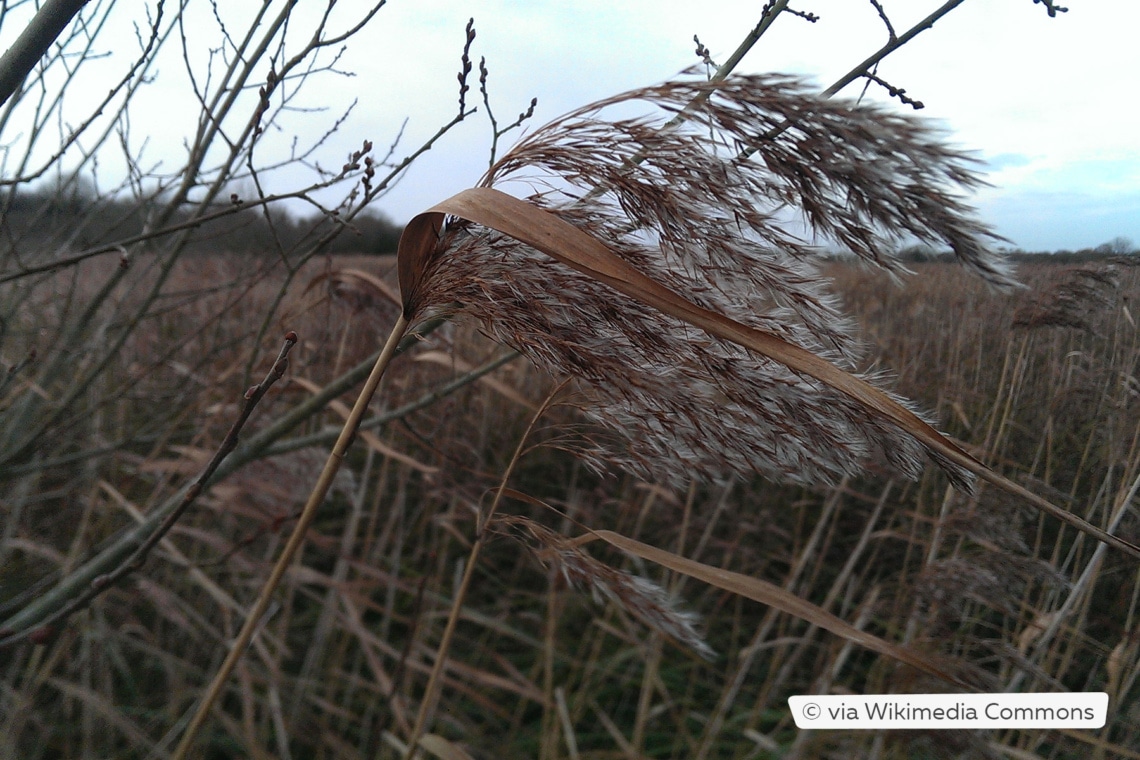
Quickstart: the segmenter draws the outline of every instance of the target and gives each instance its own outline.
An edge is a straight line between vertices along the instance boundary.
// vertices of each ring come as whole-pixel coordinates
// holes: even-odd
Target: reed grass
[[[926,440],[828,382],[711,336],[524,244],[466,221],[447,206],[448,227],[427,216],[423,256],[401,274],[402,312],[384,364],[403,337],[403,323],[462,309],[549,374],[578,377],[576,408],[554,410],[547,426],[527,427],[550,382],[532,368],[514,367],[511,387],[466,388],[462,403],[421,407],[352,456],[347,425],[334,457],[350,459],[357,481],[318,513],[336,469],[327,468],[305,509],[268,517],[232,495],[174,533],[194,551],[165,544],[154,572],[92,606],[83,625],[41,636],[6,666],[5,751],[31,757],[88,752],[161,757],[180,733],[185,754],[200,727],[206,753],[297,756],[488,756],[509,749],[544,756],[734,756],[912,755],[941,749],[975,754],[999,747],[1052,756],[1126,751],[1136,742],[1136,717],[1119,709],[1100,737],[1026,731],[997,736],[795,735],[780,700],[792,691],[946,689],[946,681],[1023,689],[1111,687],[1122,705],[1137,675],[1129,666],[1136,592],[1132,564],[993,489],[955,490],[966,474],[945,458],[943,472],[920,467]],[[551,185],[528,202],[604,242],[626,264],[714,312],[883,384],[840,314],[845,308],[868,320],[874,359],[898,371],[898,388],[928,405],[979,461],[1029,483],[1103,531],[1136,533],[1125,512],[1140,480],[1140,430],[1135,413],[1136,326],[1119,293],[1136,290],[1135,272],[1049,272],[1078,304],[1092,282],[1099,298],[1054,319],[1034,317],[1044,302],[1011,303],[938,265],[925,265],[915,287],[896,289],[849,264],[821,264],[756,202],[802,204],[808,222],[894,275],[899,267],[862,229],[941,235],[965,263],[999,286],[1012,282],[946,184],[971,185],[970,170],[911,121],[816,100],[790,81],[754,79],[710,89],[708,120],[689,129],[662,130],[637,121],[602,121],[586,110],[531,136],[489,173],[489,182],[548,168]],[[99,510],[80,517],[103,535],[169,490],[159,458],[176,444],[166,441],[134,461],[137,491],[100,488]],[[686,587],[675,575],[650,584],[647,561],[715,583],[691,601],[704,616],[711,662],[668,643],[686,638],[669,594]],[[38,533],[36,542],[13,534],[6,545],[67,572],[82,551]],[[386,405],[419,395],[438,365],[422,361],[390,375]],[[802,128],[783,133],[803,154],[775,148],[750,170],[734,156],[793,117]],[[330,319],[322,359],[299,369],[351,365],[351,333]],[[518,529],[556,572],[486,530],[505,497],[514,514],[497,525]],[[461,324],[431,338],[452,351],[485,359],[490,349]],[[686,84],[633,93],[674,110],[706,85]],[[906,177],[898,188],[859,173],[852,153],[890,149],[868,165]],[[198,686],[212,672],[217,710],[196,708]],[[598,604],[565,589],[558,577],[600,592]],[[345,321],[370,319],[358,298],[345,307]],[[293,536],[282,553],[279,527],[296,520]],[[252,586],[272,563],[271,579],[254,598]],[[369,281],[343,272],[319,282]],[[688,486],[684,501],[659,486]],[[848,122],[847,142],[826,138]],[[661,176],[688,178],[662,191]],[[597,537],[611,548],[581,550]],[[37,702],[50,689],[60,705]],[[1067,427],[1075,408],[1085,425]]]
[[[521,461],[513,483],[580,521],[779,584],[884,636],[911,630],[910,640],[977,663],[1002,684],[1036,660],[1022,689],[1106,688],[1114,706],[1107,729],[1077,738],[1038,730],[977,737],[815,733],[798,740],[799,757],[993,753],[995,744],[1045,757],[1088,757],[1107,741],[1104,757],[1125,757],[1140,741],[1140,723],[1127,706],[1136,684],[1134,622],[1138,580],[1130,563],[1109,553],[1079,591],[1081,600],[1050,639],[1041,638],[1094,553],[1074,532],[985,490],[979,501],[945,493],[945,477],[930,469],[915,484],[872,474],[826,487],[788,486],[757,480],[695,488],[689,501],[616,474],[598,477],[556,448],[538,448]],[[718,657],[709,663],[664,639],[655,670],[648,670],[652,634],[623,608],[567,589],[517,541],[495,540],[486,546],[455,633],[451,670],[445,671],[436,731],[476,757],[498,754],[565,756],[571,731],[580,757],[606,756],[631,745],[639,720],[642,756],[693,757],[706,742],[711,756],[778,757],[798,741],[781,699],[819,684],[854,691],[917,688],[915,680],[880,657],[821,637],[807,624],[728,594],[703,593],[690,581],[682,592]],[[439,640],[441,613],[453,602],[453,576],[485,490],[494,487],[531,411],[487,385],[475,385],[439,405],[423,407],[381,438],[439,471],[435,477],[376,452],[349,457],[355,477],[315,521],[303,564],[288,574],[271,616],[205,737],[204,754],[279,754],[277,722],[285,726],[290,756],[395,757],[385,732],[406,736]],[[936,411],[946,431],[979,448],[991,427],[992,464],[1076,508],[1091,508],[1135,481],[1136,396],[1129,382],[1140,356],[1137,331],[1124,309],[1140,296],[1138,269],[1120,265],[1112,305],[1090,307],[1092,332],[1071,327],[1014,328],[1021,306],[1065,273],[1052,265],[1021,266],[1025,295],[1004,298],[950,265],[922,264],[898,287],[888,277],[841,262],[825,265],[845,308],[867,329],[868,363],[893,367],[898,390]],[[108,593],[82,622],[4,665],[6,756],[162,756],[162,737],[193,702],[279,544],[276,537],[297,513],[271,494],[304,489],[316,474],[313,456],[228,481],[172,535],[177,549],[201,570],[194,574],[162,546],[144,574],[148,583]],[[124,502],[145,510],[186,460],[168,449],[122,460],[138,472],[125,482]],[[385,399],[393,407],[458,371],[432,363],[393,364]],[[30,535],[17,525],[11,550],[37,564],[23,578],[65,561],[70,533]],[[428,339],[477,363],[493,354],[494,346],[460,324]],[[495,373],[532,402],[545,397],[551,382],[524,362]],[[371,317],[316,298],[301,335]],[[510,500],[509,511],[563,535],[574,524],[526,501]],[[89,530],[106,535],[129,516],[102,490]],[[985,587],[960,576],[961,562],[998,568],[997,583]],[[617,570],[661,578],[620,553],[591,552]],[[536,436],[555,445],[573,410],[560,408]],[[716,705],[736,681],[718,732],[705,735]],[[352,340],[345,361],[365,358],[371,346]],[[296,355],[295,374],[328,370]]]

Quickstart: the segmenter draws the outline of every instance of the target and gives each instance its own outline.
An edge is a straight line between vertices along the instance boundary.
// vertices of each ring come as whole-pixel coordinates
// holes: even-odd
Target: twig
[[[527,110],[520,113],[515,121],[500,130],[491,106],[487,82],[489,75],[485,58],[481,56],[479,65],[480,75],[479,80],[481,93],[486,113],[492,127],[492,141],[488,163],[489,170],[494,166],[497,156],[497,150],[499,139],[512,130],[521,126],[524,121],[533,117],[535,109],[538,103],[537,98],[532,98]]]
[[[922,32],[933,27],[936,22],[966,0],[950,0],[912,27],[900,37],[896,37],[891,27],[889,42],[843,76],[820,94],[821,98],[831,98],[850,83],[860,78],[873,78],[875,67],[886,57]],[[770,130],[763,136],[763,140],[772,140],[794,125],[794,120],[789,119]],[[756,148],[750,147],[740,152],[740,160],[749,158],[756,153]]]
[[[1042,4],[1044,5],[1049,16],[1054,18],[1059,13],[1064,13],[1068,12],[1069,8],[1056,5],[1052,0],[1033,0],[1034,4]]]
[[[916,100],[906,95],[906,90],[902,88],[897,88],[875,74],[870,72],[863,75],[871,82],[874,82],[887,90],[889,95],[896,98],[902,103],[911,107],[916,110],[920,110],[924,108],[922,101]]]
[[[931,28],[940,19],[961,4],[965,0],[949,0],[902,35],[897,37],[892,36],[889,42],[838,80],[821,94],[825,98],[831,97],[837,93],[844,87],[859,78],[864,76],[879,62],[895,50],[904,45],[919,34]]]
[[[93,579],[85,590],[36,626],[12,634],[0,639],[0,649],[27,639],[42,639],[52,634],[56,625],[77,611],[85,607],[103,592],[133,572],[141,568],[151,550],[170,530],[203,491],[223,460],[236,448],[241,431],[256,406],[275,382],[283,376],[288,366],[288,355],[298,341],[297,333],[290,331],[286,336],[278,356],[266,377],[258,385],[250,387],[244,395],[243,407],[215,454],[178,505],[134,552],[114,569]]]
[[[820,17],[814,13],[801,11],[787,7],[785,12],[803,19],[811,23],[816,23]]]
[[[889,37],[892,41],[897,39],[897,35],[890,20],[881,4],[878,0],[868,0],[875,9],[887,29]]]
[[[466,39],[461,58],[461,67],[457,77],[459,88],[458,101],[459,105],[458,112],[461,117],[466,111],[466,95],[470,88],[466,80],[472,69],[470,57],[470,48],[476,36],[474,25],[474,18],[470,18],[466,28]]]

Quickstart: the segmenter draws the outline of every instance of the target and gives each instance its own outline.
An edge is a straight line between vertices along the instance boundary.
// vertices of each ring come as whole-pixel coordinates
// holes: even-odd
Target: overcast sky
[[[1088,248],[1122,235],[1140,245],[1140,109],[1136,101],[1140,68],[1140,3],[1129,0],[1068,0],[1070,11],[1052,18],[1033,0],[969,0],[882,64],[878,74],[927,106],[920,114],[947,128],[953,142],[987,161],[991,187],[974,198],[982,217],[1021,249],[1040,250]],[[392,0],[348,47],[337,67],[357,74],[352,78],[326,76],[300,105],[329,106],[327,113],[294,114],[278,140],[318,133],[355,98],[360,102],[329,144],[330,164],[368,138],[380,148],[392,140],[406,117],[407,125],[399,153],[413,149],[455,113],[457,68],[467,19],[474,15],[478,34],[472,53],[487,58],[495,115],[508,121],[537,96],[535,126],[598,98],[667,79],[695,62],[693,34],[722,62],[755,24],[762,4],[759,0],[561,0]],[[743,61],[739,71],[797,73],[823,89],[886,42],[886,31],[868,0],[796,0],[791,7],[820,16],[814,24],[785,13]],[[399,222],[477,181],[486,165],[490,134],[479,114],[447,136],[380,202],[380,208]],[[132,114],[132,135],[148,137],[147,156],[156,161],[179,151],[195,120],[183,73],[171,61],[150,88],[153,105]],[[900,34],[941,4],[938,0],[881,0]],[[208,4],[189,4],[201,15],[186,17],[190,45],[215,45],[217,32]],[[346,19],[368,3],[363,0],[340,0],[339,11]],[[297,181],[285,175],[270,191],[291,190]],[[126,20],[117,32],[128,40],[134,33]],[[852,84],[842,95],[857,97],[862,86]],[[886,93],[872,86],[868,96],[887,100]],[[325,3],[301,0],[301,7],[315,10]]]
[[[1037,250],[1089,247],[1123,235],[1140,245],[1140,85],[1140,3],[1123,0],[1069,0],[1070,11],[1053,18],[1030,0],[969,0],[884,62],[879,75],[927,105],[919,114],[942,123],[956,144],[974,151],[989,164],[992,187],[975,198],[982,216],[1022,249]],[[539,100],[538,123],[605,95],[666,79],[695,61],[692,37],[697,34],[718,62],[726,58],[756,22],[760,2],[628,0],[557,2],[427,0],[394,2],[383,11],[373,32],[379,55],[361,58],[359,81],[376,101],[366,121],[380,125],[391,110],[410,116],[409,134],[424,135],[453,107],[456,57],[468,16],[475,16],[478,35],[473,52],[487,57],[497,115],[513,117],[535,95]],[[886,31],[870,3],[856,0],[797,0],[791,7],[819,15],[817,24],[784,14],[743,61],[740,71],[799,73],[825,88],[886,41]],[[386,201],[386,210],[401,220],[474,182],[483,168],[489,136],[477,120],[413,172]],[[899,34],[942,3],[916,0],[882,0]],[[853,84],[841,94],[856,97],[862,87]]]

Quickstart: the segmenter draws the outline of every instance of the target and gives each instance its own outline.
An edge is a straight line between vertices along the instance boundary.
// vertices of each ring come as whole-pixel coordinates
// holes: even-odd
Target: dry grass
[[[456,633],[435,730],[476,756],[566,756],[571,735],[578,756],[763,757],[767,746],[805,757],[979,756],[999,744],[1048,757],[1090,757],[1107,741],[1106,758],[1140,747],[1140,718],[1128,708],[1136,685],[1136,574],[1129,562],[1111,553],[1095,560],[1094,543],[985,491],[972,500],[947,490],[944,476],[929,468],[913,486],[865,477],[825,489],[778,486],[761,480],[673,493],[626,478],[598,478],[560,450],[575,412],[557,411],[520,464],[512,488],[556,507],[562,516],[516,498],[503,509],[554,535],[569,533],[574,522],[610,529],[713,565],[772,581],[873,632],[956,658],[999,688],[1108,690],[1112,707],[1107,728],[1075,737],[1040,731],[952,735],[796,733],[786,712],[785,695],[815,689],[869,691],[939,689],[939,684],[814,631],[801,621],[591,547],[593,556],[653,580],[698,614],[716,658],[710,662],[652,632],[620,605],[575,592],[513,541],[494,541],[485,549]],[[479,506],[496,482],[532,411],[499,387],[480,383],[379,431],[381,442],[415,461],[393,459],[376,446],[359,451],[313,533],[207,732],[206,756],[387,757],[410,728]],[[898,389],[936,412],[943,426],[1008,475],[1025,480],[1099,525],[1107,525],[1140,472],[1137,384],[1140,336],[1128,307],[1140,294],[1138,268],[1119,267],[1119,286],[1085,310],[1082,327],[1013,327],[1035,298],[1072,274],[1049,266],[1023,268],[1030,290],[1013,298],[994,295],[955,268],[929,263],[901,289],[878,275],[837,263],[831,271],[843,302],[865,327],[877,362],[898,372]],[[7,653],[3,673],[3,756],[160,756],[239,623],[321,458],[305,452],[264,461],[225,481],[171,536],[141,573],[46,641]],[[89,548],[162,498],[223,434],[248,358],[240,349],[276,288],[268,280],[258,296],[217,316],[212,332],[195,328],[223,310],[225,292],[194,302],[201,316],[163,322],[132,355],[155,363],[155,346],[184,345],[147,380],[145,395],[192,405],[180,424],[153,421],[168,434],[147,450],[119,453],[79,472],[61,467],[5,497],[5,599],[47,572],[72,566]],[[284,324],[304,336],[291,373],[319,384],[369,353],[386,305],[328,298],[319,267],[296,279],[298,293],[315,276],[307,305]],[[433,362],[400,361],[384,392],[386,407],[418,397],[456,372]],[[496,350],[460,324],[433,336],[431,344],[476,365]],[[533,404],[543,397],[549,381],[517,361],[494,376]],[[106,425],[141,426],[136,399],[125,397],[102,417]],[[308,391],[294,382],[259,413],[267,419]],[[222,280],[237,264],[196,262],[190,275]],[[173,362],[183,363],[207,382],[191,384]],[[1130,517],[1121,531],[1136,537]]]
[[[847,318],[834,305],[815,263],[819,252],[787,229],[787,211],[799,212],[810,234],[840,241],[862,259],[893,273],[902,268],[883,241],[914,235],[945,241],[963,263],[1000,288],[1013,284],[1002,259],[988,248],[994,238],[957,194],[980,183],[972,165],[923,123],[878,109],[819,99],[794,78],[755,75],[718,82],[682,81],[625,93],[563,116],[529,135],[488,171],[483,186],[528,186],[527,203],[550,211],[607,246],[620,265],[696,305],[850,370],[860,351]],[[408,313],[418,316],[460,302],[490,334],[522,351],[552,374],[582,378],[591,388],[587,414],[628,442],[624,455],[602,450],[594,458],[632,469],[648,479],[680,486],[694,473],[711,480],[751,471],[802,483],[831,482],[858,472],[868,456],[877,456],[912,476],[921,468],[923,440],[899,421],[869,412],[871,405],[787,360],[694,328],[709,328],[613,288],[613,283],[544,256],[512,235],[465,223],[462,211],[439,207],[454,214],[417,284],[406,294]],[[670,128],[664,117],[700,101],[696,117]],[[611,115],[612,108],[654,108],[653,115],[633,120]]]
[[[1127,509],[1140,481],[1136,325],[1124,299],[1137,291],[1136,270],[1031,270],[1029,291],[1000,297],[958,271],[931,264],[905,289],[887,281],[900,267],[865,231],[941,238],[994,286],[1010,280],[954,190],[977,183],[969,165],[918,123],[880,111],[821,101],[787,78],[741,78],[714,85],[690,82],[637,91],[539,128],[489,171],[488,184],[523,178],[546,189],[514,207],[606,242],[606,267],[628,285],[648,275],[657,285],[607,289],[595,269],[539,256],[537,238],[493,232],[452,217],[440,237],[429,215],[412,222],[425,241],[409,267],[401,257],[401,298],[370,261],[185,258],[164,274],[145,261],[100,297],[97,265],[83,282],[60,274],[20,291],[15,334],[50,333],[71,301],[101,303],[92,337],[128,335],[115,363],[37,437],[33,468],[6,472],[16,494],[5,506],[5,613],[29,605],[35,578],[67,577],[103,540],[161,510],[218,443],[271,347],[248,348],[291,329],[301,334],[289,376],[260,407],[247,439],[277,430],[265,449],[234,452],[244,467],[228,475],[162,543],[147,567],[70,621],[6,652],[2,754],[26,756],[168,756],[212,675],[222,694],[196,746],[209,756],[403,757],[409,735],[430,753],[671,757],[979,755],[999,745],[1048,756],[1087,755],[1087,736],[1037,732],[932,736],[795,732],[785,708],[788,693],[949,689],[1110,690],[1118,707],[1135,684],[1134,600],[1125,559],[985,488],[961,492],[960,452],[885,394],[819,360],[820,355],[880,386],[885,368],[981,460],[1107,531],[1134,536]],[[370,363],[380,334],[392,321],[458,311],[472,320],[445,324],[384,377],[383,409],[366,425],[327,504],[300,517],[299,504],[347,407],[340,399],[282,432],[277,426],[323,387]],[[843,241],[880,274],[837,263],[821,267],[815,251],[789,237],[776,210],[798,205],[811,228]],[[649,120],[600,119],[596,110],[650,99],[667,113],[704,97],[700,120],[672,128]],[[86,372],[83,351],[38,373],[42,387],[10,390],[9,420],[71,385],[54,367]],[[550,375],[578,378],[570,396],[520,360],[475,383],[471,369],[500,354],[470,323],[521,350]],[[284,583],[250,607],[286,537],[316,514],[298,561],[278,560]],[[1135,743],[1136,717],[1117,708],[1099,746],[1117,752]],[[723,322],[663,308],[652,286],[694,301]],[[248,657],[217,665],[241,626],[256,631]],[[846,313],[866,323],[873,351],[863,354]],[[9,462],[30,455],[14,429]],[[921,469],[924,447],[944,469]],[[115,321],[133,313],[138,322],[116,334]]]
[[[6,225],[0,323],[0,610],[0,757],[417,757],[417,746],[434,757],[832,757],[1125,755],[1136,743],[1137,717],[1126,708],[1138,671],[1131,566],[1089,535],[1139,555],[1140,549],[1104,532],[1135,536],[1129,508],[1140,486],[1136,325],[1121,294],[1136,291],[1134,271],[1051,269],[1027,296],[1004,301],[933,266],[934,281],[898,292],[847,266],[820,267],[814,235],[836,241],[882,272],[902,271],[893,251],[912,238],[943,244],[992,286],[1012,285],[992,235],[963,200],[979,182],[975,165],[927,125],[888,110],[826,99],[858,75],[917,105],[866,69],[956,7],[952,1],[899,37],[876,2],[892,42],[819,97],[791,77],[725,76],[783,10],[814,21],[779,0],[711,80],[699,75],[617,96],[529,132],[474,188],[413,219],[400,246],[400,296],[370,262],[312,258],[433,144],[466,118],[474,21],[461,52],[458,113],[404,159],[374,155],[368,138],[324,184],[352,184],[342,204],[306,233],[265,208],[264,258],[191,255],[212,239],[208,223],[235,179],[253,179],[258,210],[271,167],[305,163],[348,122],[336,120],[312,148],[276,164],[260,141],[311,75],[329,16],[287,57],[288,8],[237,44],[216,13],[226,73],[203,72],[201,130],[151,198],[132,175],[133,204],[99,198],[76,229],[92,228],[101,208],[154,231],[75,253],[83,237],[47,223],[114,130],[85,143],[77,171],[19,225]],[[943,690],[951,687],[1017,690],[1105,688],[1114,699],[1108,728],[1092,733],[818,734],[794,730],[784,705],[789,692]],[[105,574],[175,505],[239,412],[258,412],[205,494],[122,583]],[[973,456],[939,434],[888,388],[885,366],[972,449]],[[287,329],[292,367],[263,404],[253,384]],[[412,349],[384,379],[382,408],[356,429],[394,350]],[[351,413],[343,398],[374,364],[378,333],[397,324]],[[113,122],[127,112],[135,68],[104,103]],[[480,337],[470,322],[435,320],[457,312],[527,356],[539,370]],[[847,308],[871,323],[874,351],[863,353]],[[1048,520],[987,489],[991,484],[1063,519]],[[43,66],[89,59],[63,41]],[[157,15],[151,32],[157,42],[182,19]],[[532,116],[535,102],[509,127],[491,121],[494,142]],[[85,600],[77,616],[49,617],[67,598]],[[382,7],[381,1],[336,39],[348,40]],[[405,326],[429,318],[430,330],[403,342]],[[57,106],[27,133],[30,151]],[[524,182],[526,201],[498,192]],[[258,87],[267,50],[277,63]],[[491,115],[484,61],[479,90]],[[1044,491],[1088,524],[1034,494]],[[320,452],[338,441],[320,477]],[[29,206],[9,192],[4,209]]]

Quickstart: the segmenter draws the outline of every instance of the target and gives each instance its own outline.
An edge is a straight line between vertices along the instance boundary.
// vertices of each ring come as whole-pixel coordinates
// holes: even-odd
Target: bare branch
[[[0,105],[6,102],[21,85],[28,74],[44,55],[66,27],[88,2],[88,0],[48,0],[38,10],[30,23],[0,59]]]
[[[107,573],[94,578],[85,592],[74,597],[66,604],[36,625],[14,633],[0,632],[0,650],[35,636],[50,635],[61,622],[86,606],[103,592],[140,568],[151,550],[170,530],[203,491],[224,459],[236,448],[241,431],[253,410],[275,382],[283,376],[288,366],[288,355],[298,341],[297,335],[289,331],[277,358],[266,376],[258,385],[250,387],[243,396],[243,407],[214,455],[174,510],[170,512],[154,531],[119,566]]]

